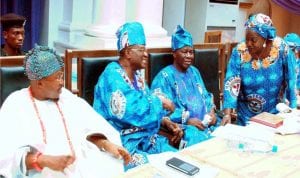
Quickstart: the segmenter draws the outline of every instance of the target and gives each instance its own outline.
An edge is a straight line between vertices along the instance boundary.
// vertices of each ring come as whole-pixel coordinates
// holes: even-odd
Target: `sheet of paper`
[[[227,139],[237,139],[236,137],[242,138],[240,139],[247,138],[261,141],[265,141],[269,142],[273,139],[274,135],[271,131],[263,129],[259,129],[251,127],[247,127],[230,124],[226,124],[225,126],[221,126],[216,129],[212,134],[213,136],[222,138]]]

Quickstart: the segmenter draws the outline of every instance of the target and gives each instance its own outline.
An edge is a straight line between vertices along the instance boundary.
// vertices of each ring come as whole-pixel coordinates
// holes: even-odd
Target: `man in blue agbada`
[[[237,109],[237,123],[240,125],[246,125],[250,118],[262,112],[277,113],[276,106],[279,102],[283,102],[287,99],[291,108],[296,107],[296,82],[295,67],[296,63],[294,55],[282,38],[276,36],[276,30],[272,24],[271,18],[263,14],[253,14],[247,21],[245,25],[246,29],[246,39],[235,47],[232,52],[227,68],[226,76],[224,82],[224,102],[223,106],[225,115],[222,120],[223,124],[231,122],[231,115],[232,109]]]
[[[192,38],[191,34],[182,27],[178,25],[176,30],[172,35],[172,47],[174,60],[172,65],[170,65],[162,69],[155,77],[151,85],[151,89],[155,94],[164,96],[172,100],[175,105],[175,111],[169,116],[172,121],[183,125],[184,129],[184,140],[187,141],[187,146],[189,146],[207,139],[211,137],[210,133],[217,124],[217,119],[214,110],[213,95],[207,91],[198,69],[191,65],[194,59],[194,54]]]
[[[148,60],[148,54],[145,45],[145,37],[143,28],[141,24],[137,22],[126,23],[119,28],[116,34],[118,39],[117,45],[120,56],[118,62],[113,62],[109,64],[99,78],[98,82],[95,87],[93,108],[105,118],[119,131],[123,145],[132,155],[132,162],[124,169],[127,169],[147,162],[147,154],[160,153],[166,151],[176,151],[175,148],[168,144],[168,139],[158,134],[160,127],[164,126],[173,134],[172,141],[180,141],[183,133],[180,127],[166,118],[163,118],[164,110],[174,111],[174,104],[169,100],[160,96],[152,95],[148,87],[140,70],[145,68]]]

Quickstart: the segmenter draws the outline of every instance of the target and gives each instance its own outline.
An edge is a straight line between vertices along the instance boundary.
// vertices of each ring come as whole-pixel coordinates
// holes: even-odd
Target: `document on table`
[[[274,134],[274,133],[268,130],[264,129],[259,129],[252,127],[246,127],[237,125],[229,124],[224,125],[226,126],[221,126],[216,129],[212,134],[213,136],[226,139],[229,140],[242,139],[242,140],[246,138],[247,139],[257,140],[260,141],[271,142],[273,138]]]

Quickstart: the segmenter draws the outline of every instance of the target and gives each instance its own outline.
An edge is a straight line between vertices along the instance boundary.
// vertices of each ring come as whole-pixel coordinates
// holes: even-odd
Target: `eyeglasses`
[[[55,78],[56,81],[60,81],[64,80],[64,75],[65,74],[62,73],[58,74]]]

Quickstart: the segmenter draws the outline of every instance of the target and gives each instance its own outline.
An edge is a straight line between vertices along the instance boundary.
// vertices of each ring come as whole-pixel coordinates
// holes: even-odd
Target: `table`
[[[147,177],[152,178],[190,177],[170,168],[165,165],[166,160],[174,156],[182,159],[196,165],[196,166],[200,167],[200,172],[193,177],[206,177],[204,178],[213,177],[221,178],[225,177],[228,178],[232,177],[259,178],[300,178],[300,134],[283,135],[275,134],[273,142],[278,147],[278,151],[274,153],[272,152],[268,153],[246,152],[228,147],[227,142],[225,139],[219,137],[215,137],[211,139],[192,146],[175,153],[163,153],[149,156],[150,164],[138,167],[123,174],[118,177],[131,178]],[[259,138],[261,133],[262,135],[268,134],[265,132],[258,132],[258,128],[254,128],[255,133]],[[239,130],[238,133],[245,130]]]

